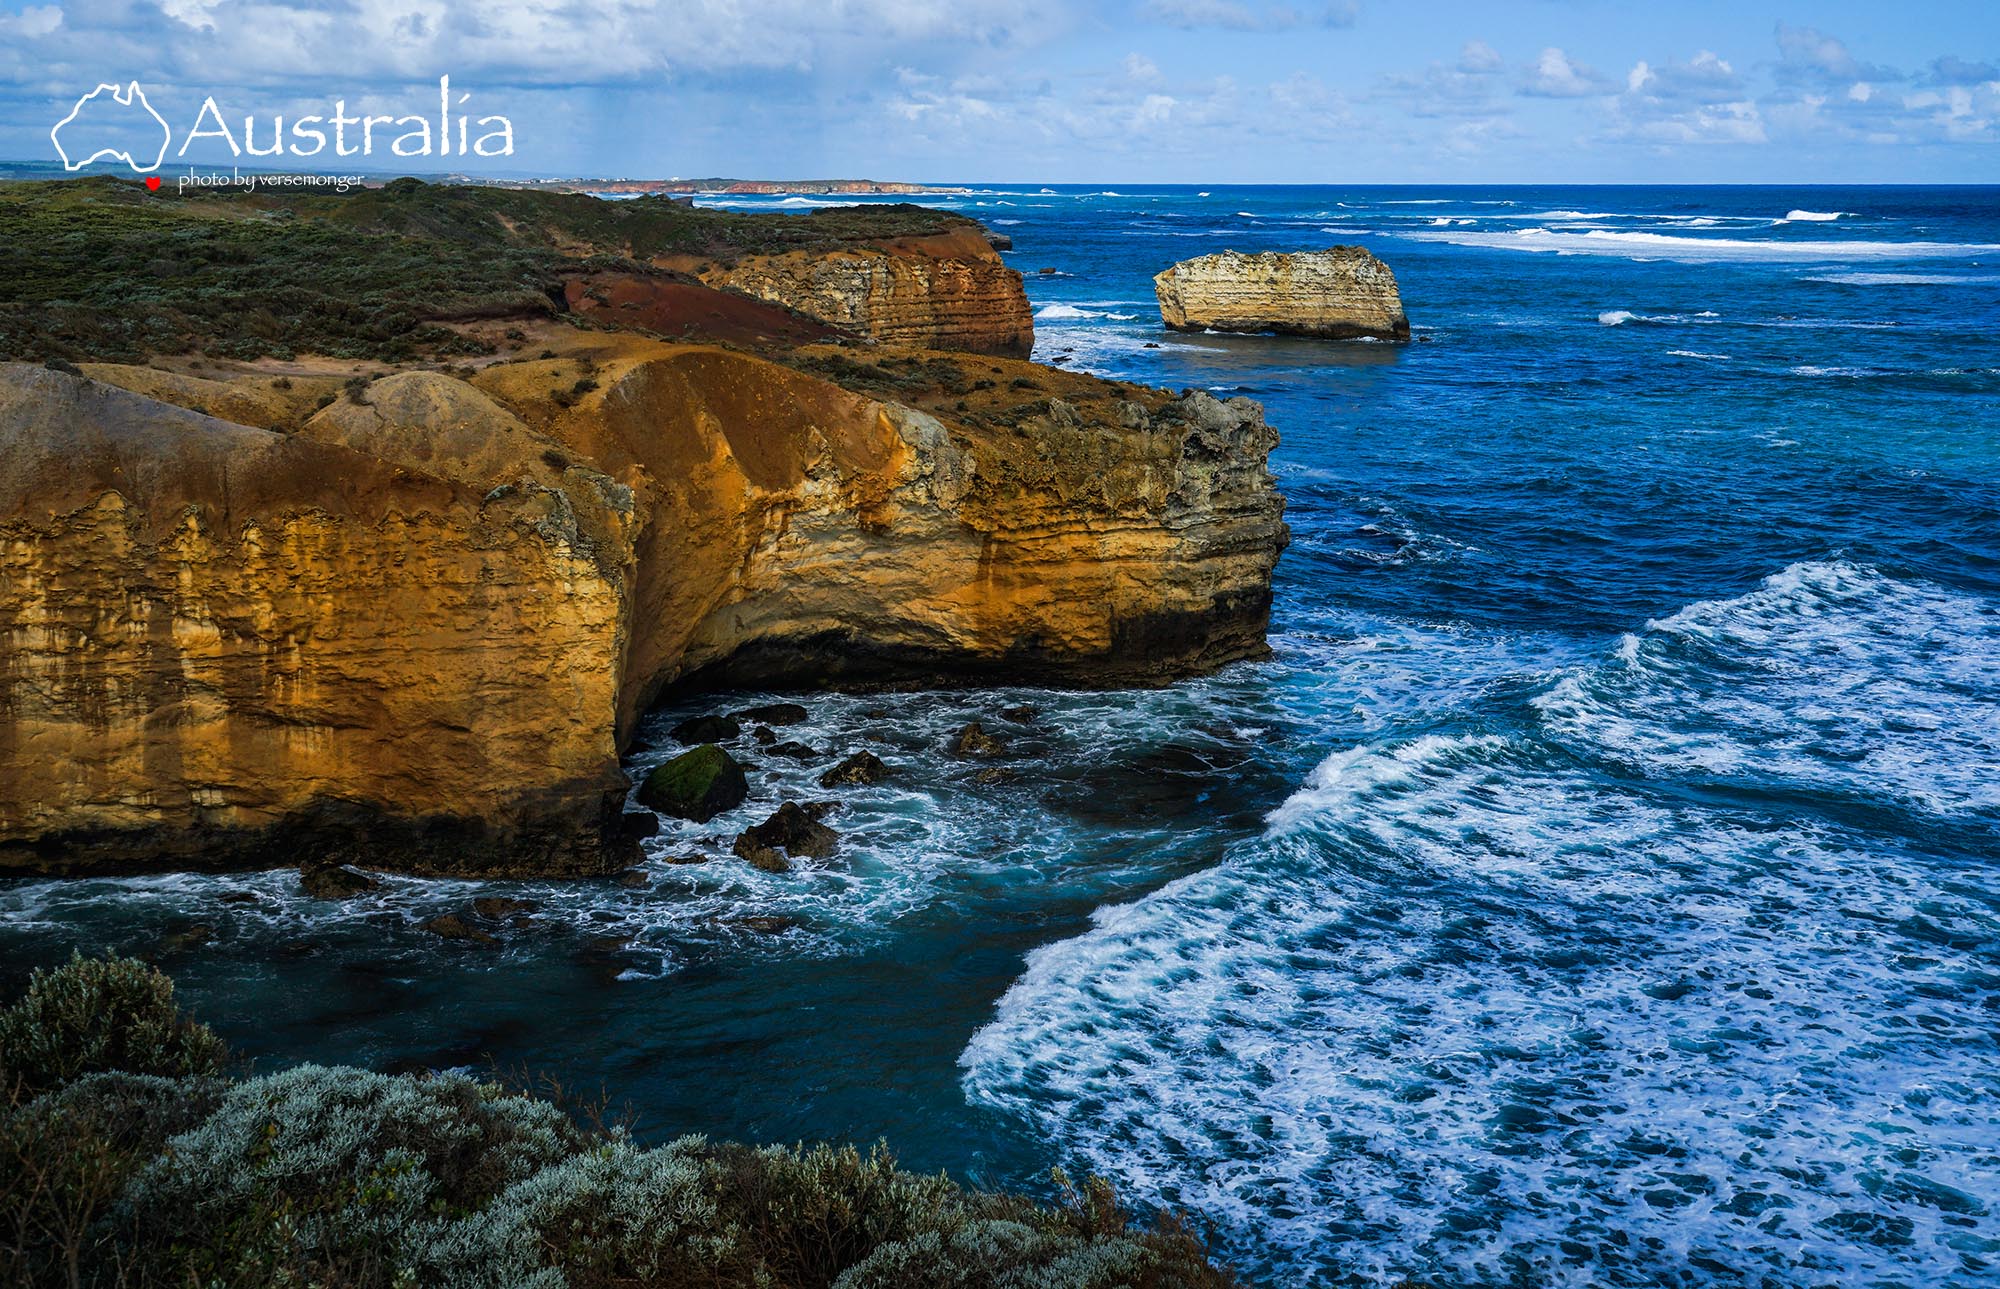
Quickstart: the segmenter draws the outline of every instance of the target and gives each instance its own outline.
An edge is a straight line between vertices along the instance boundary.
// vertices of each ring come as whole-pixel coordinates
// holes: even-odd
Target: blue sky
[[[97,82],[139,80],[180,141],[210,95],[232,125],[348,110],[435,116],[439,75],[471,95],[464,112],[505,115],[513,125],[516,154],[489,162],[396,160],[379,145],[370,170],[498,169],[541,174],[824,176],[1060,182],[2000,182],[2000,6],[1994,0],[1618,3],[1607,0],[1141,0],[1092,6],[1033,0],[526,0],[276,3],[265,0],[0,0],[0,157],[53,160],[48,128]],[[186,157],[228,161],[222,144],[206,139]],[[290,166],[339,169],[324,156]]]

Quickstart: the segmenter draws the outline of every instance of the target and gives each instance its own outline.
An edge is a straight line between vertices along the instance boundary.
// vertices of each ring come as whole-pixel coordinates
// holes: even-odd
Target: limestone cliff
[[[630,608],[632,502],[628,492],[598,473],[544,462],[526,430],[507,449],[444,445],[417,452],[399,422],[419,399],[385,400],[383,419],[344,406],[291,437],[216,420],[93,381],[11,363],[0,370],[0,869],[76,869],[137,863],[222,865],[297,862],[317,854],[433,871],[523,867],[552,873],[600,868],[622,785],[613,726]],[[404,396],[445,378],[405,376]]]
[[[1025,357],[1033,348],[1033,321],[1020,274],[1005,265],[980,228],[969,224],[948,232],[892,239],[831,250],[797,251],[774,255],[748,255],[729,263],[675,257],[658,260],[662,265],[695,271],[706,284],[749,294],[884,343]]]
[[[791,367],[717,348],[572,332],[560,357],[492,364],[468,382],[438,373],[401,373],[355,387],[289,435],[225,422],[159,399],[222,401],[216,390],[108,366],[93,381],[25,365],[0,365],[0,868],[19,870],[344,859],[428,871],[589,872],[618,861],[619,753],[648,702],[672,683],[870,683],[1029,677],[1089,684],[1159,681],[1262,652],[1271,570],[1286,537],[1266,457],[1275,440],[1254,404],[1141,390],[1003,360],[914,354],[865,373],[841,348],[804,352]]]
[[[1407,341],[1411,334],[1394,275],[1387,265],[1360,246],[1340,246],[1317,252],[1246,254],[1228,251],[1179,262],[1156,276],[1154,282],[1163,322],[1174,330],[1288,334],[1320,338]]]

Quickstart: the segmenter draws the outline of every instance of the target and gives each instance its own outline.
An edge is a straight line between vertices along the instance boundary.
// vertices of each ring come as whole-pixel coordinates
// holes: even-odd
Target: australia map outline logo
[[[81,97],[71,111],[51,129],[50,135],[66,171],[75,171],[106,157],[121,159],[135,172],[144,173],[158,169],[171,142],[171,130],[164,118],[152,107],[136,79],[124,87],[113,84],[101,84]],[[143,148],[135,149],[130,146],[96,146],[81,160],[71,160],[72,149],[64,146],[63,137],[67,129],[74,144],[80,133],[86,142],[129,140],[135,127],[143,131],[145,117],[150,117],[159,132],[159,148],[151,164],[142,164],[135,152],[143,156]]]

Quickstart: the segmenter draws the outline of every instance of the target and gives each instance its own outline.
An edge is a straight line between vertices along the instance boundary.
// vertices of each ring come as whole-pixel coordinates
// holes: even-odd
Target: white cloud
[[[1776,27],[1776,40],[1780,51],[1779,76],[1786,81],[1819,85],[1901,79],[1900,74],[1892,69],[1866,64],[1855,58],[1844,42],[1815,28],[1780,23]]]
[[[1141,54],[1134,52],[1128,54],[1124,60],[1123,65],[1126,75],[1135,81],[1157,81],[1161,75],[1159,67],[1149,58]]]
[[[1354,25],[1359,13],[1358,0],[1328,0],[1307,13],[1287,4],[1264,4],[1253,6],[1240,0],[1146,0],[1142,12],[1148,17],[1165,25],[1188,30],[1215,28],[1248,32],[1279,30],[1309,25],[1347,27]]]
[[[17,39],[30,40],[47,36],[57,31],[63,24],[63,13],[60,7],[54,5],[26,7],[16,14],[0,14],[0,34]]]
[[[1483,40],[1472,39],[1463,46],[1457,66],[1459,72],[1471,75],[1485,74],[1500,70],[1504,64],[1501,55]]]
[[[1571,60],[1561,48],[1550,47],[1544,49],[1529,71],[1520,92],[1533,96],[1563,98],[1592,96],[1610,93],[1614,88],[1613,84],[1595,70]]]

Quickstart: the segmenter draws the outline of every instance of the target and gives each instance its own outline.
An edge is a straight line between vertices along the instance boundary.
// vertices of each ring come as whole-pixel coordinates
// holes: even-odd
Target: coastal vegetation
[[[681,1289],[985,1289],[1220,1289],[1235,1281],[1207,1260],[1201,1242],[1172,1216],[1142,1228],[1101,1179],[1053,1175],[1053,1202],[981,1192],[900,1167],[883,1145],[741,1146],[688,1135],[654,1147],[590,1110],[459,1073],[393,1074],[314,1065],[239,1077],[215,1033],[180,1013],[171,980],[139,961],[79,959],[37,974],[0,1023],[0,1280],[26,1286],[423,1286],[427,1289]]]
[[[822,209],[807,215],[735,213],[694,208],[662,197],[609,202],[588,195],[429,184],[410,178],[338,195],[287,190],[175,195],[111,178],[0,186],[0,360],[141,362],[150,356],[195,351],[224,360],[289,359],[299,354],[392,363],[484,353],[489,346],[449,325],[479,319],[548,316],[563,312],[563,281],[581,272],[606,269],[673,279],[649,261],[674,255],[704,264],[972,228],[958,216],[904,204]]]

